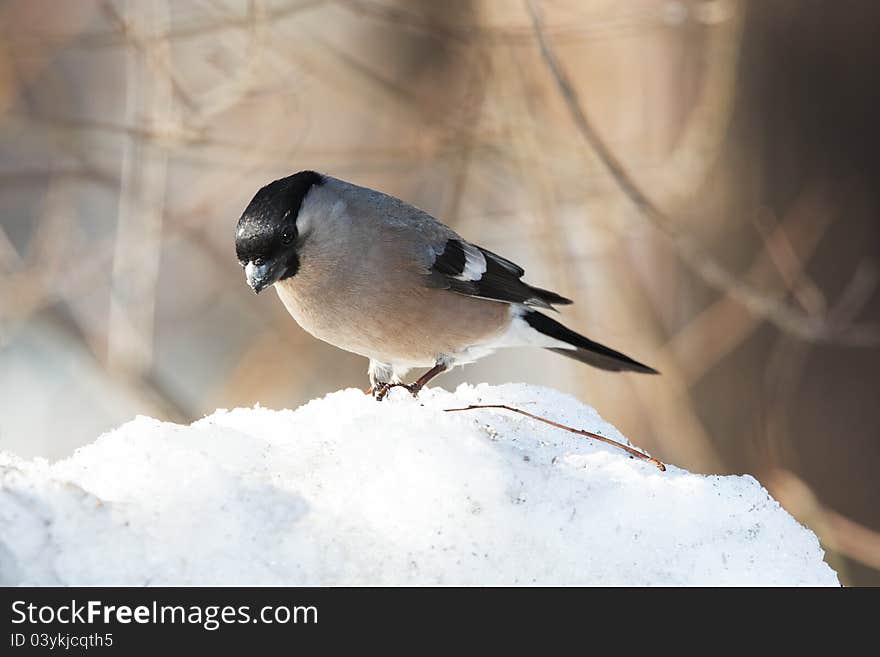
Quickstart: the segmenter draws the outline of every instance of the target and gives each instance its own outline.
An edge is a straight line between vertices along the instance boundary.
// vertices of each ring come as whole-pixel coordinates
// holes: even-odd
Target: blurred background
[[[0,15],[0,449],[57,460],[137,413],[185,423],[224,406],[293,407],[338,388],[367,385],[365,360],[317,341],[295,326],[274,294],[252,295],[233,252],[234,223],[259,186],[303,168],[315,169],[396,195],[431,212],[473,241],[523,264],[529,281],[578,300],[561,315],[573,327],[662,370],[663,377],[606,374],[539,350],[494,356],[442,378],[439,384],[520,381],[556,386],[592,405],[636,443],[660,458],[701,473],[753,473],[795,516],[817,532],[845,584],[880,585],[880,394],[876,372],[880,364],[880,130],[880,5],[870,0],[462,0],[442,2],[427,0],[5,0]]]

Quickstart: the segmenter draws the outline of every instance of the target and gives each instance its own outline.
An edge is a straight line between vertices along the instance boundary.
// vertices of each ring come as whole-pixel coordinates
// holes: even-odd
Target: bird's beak
[[[252,261],[245,266],[245,271],[247,282],[257,295],[266,287],[272,283],[270,270],[272,265],[268,262],[257,265]]]

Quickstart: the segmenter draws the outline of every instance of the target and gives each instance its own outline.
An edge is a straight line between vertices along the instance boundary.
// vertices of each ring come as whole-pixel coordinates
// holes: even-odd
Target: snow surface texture
[[[700,476],[670,466],[665,473],[616,449],[499,409],[446,413],[442,409],[477,403],[504,403],[625,442],[619,432],[578,400],[551,390],[520,385],[461,387],[454,393],[429,388],[416,401],[399,388],[380,404],[356,390],[336,392],[291,412],[258,408],[220,411],[187,427],[139,417],[55,464],[0,454],[0,584],[302,584],[333,585],[392,584],[838,585],[815,536],[786,513],[750,476]]]

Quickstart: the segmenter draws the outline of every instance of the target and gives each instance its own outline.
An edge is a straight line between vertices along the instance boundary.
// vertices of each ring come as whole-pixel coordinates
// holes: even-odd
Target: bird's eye
[[[282,243],[286,245],[290,244],[294,240],[295,236],[295,231],[290,229],[286,229],[282,232],[281,239]]]

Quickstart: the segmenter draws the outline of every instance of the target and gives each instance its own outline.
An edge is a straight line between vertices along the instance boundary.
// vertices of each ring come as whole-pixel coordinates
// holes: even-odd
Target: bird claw
[[[416,384],[390,383],[383,383],[375,386],[369,391],[373,396],[376,401],[381,401],[385,398],[392,388],[401,387],[409,391],[413,397],[417,397],[421,387]]]

